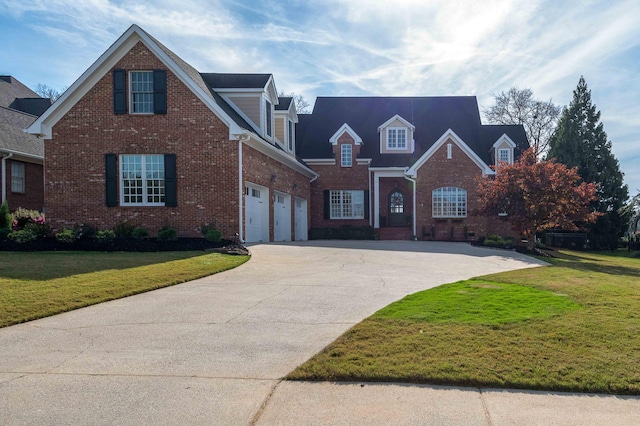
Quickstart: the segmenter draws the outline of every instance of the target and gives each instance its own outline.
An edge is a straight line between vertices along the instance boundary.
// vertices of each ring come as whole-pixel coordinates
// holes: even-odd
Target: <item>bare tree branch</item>
[[[546,101],[536,100],[531,89],[520,89],[513,87],[506,91],[494,96],[494,105],[482,111],[489,122],[495,124],[520,124],[524,126],[528,139],[538,158],[548,149],[549,141],[555,128],[561,109],[550,100]]]

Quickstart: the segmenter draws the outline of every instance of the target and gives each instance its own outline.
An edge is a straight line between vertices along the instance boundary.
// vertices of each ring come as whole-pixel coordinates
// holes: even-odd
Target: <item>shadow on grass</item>
[[[0,258],[0,279],[31,280],[48,280],[109,270],[124,270],[133,268],[200,256],[206,253],[201,251],[185,252],[70,252],[3,252]]]
[[[556,255],[557,260],[552,262],[555,266],[560,267],[592,272],[602,273],[611,275],[626,276],[635,276],[640,277],[640,260],[637,268],[613,264],[619,259],[623,261],[633,259],[611,255],[604,259],[599,259],[592,257],[587,254],[583,256],[575,252],[570,253],[562,252]]]

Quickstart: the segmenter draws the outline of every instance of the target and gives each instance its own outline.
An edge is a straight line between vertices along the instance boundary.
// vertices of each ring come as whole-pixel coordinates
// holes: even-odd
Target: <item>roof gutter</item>
[[[1,154],[2,152],[1,168],[2,178],[2,202],[3,204],[6,200],[7,194],[7,182],[5,182],[7,174],[6,173],[6,160],[12,157],[13,153],[12,152],[0,151]],[[7,154],[9,155],[4,155]]]

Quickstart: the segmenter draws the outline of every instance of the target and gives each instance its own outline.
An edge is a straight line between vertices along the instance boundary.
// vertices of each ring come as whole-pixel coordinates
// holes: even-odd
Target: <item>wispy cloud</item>
[[[635,0],[608,1],[494,0],[471,2],[464,0],[396,0],[392,1],[352,0],[266,0],[259,3],[227,0],[140,0],[135,2],[99,0],[0,0],[6,15],[0,19],[23,29],[25,46],[19,47],[23,56],[37,43],[39,56],[48,48],[52,52],[45,59],[51,78],[66,79],[57,84],[44,74],[37,81],[59,86],[71,84],[131,23],[137,23],[202,72],[273,72],[279,89],[301,93],[311,100],[318,95],[476,95],[483,106],[492,103],[491,95],[515,86],[532,89],[536,96],[563,104],[568,103],[580,75],[585,75],[614,147],[632,187],[640,187],[640,177],[629,159],[639,160],[636,135],[640,124],[640,78],[640,4]],[[0,60],[17,53],[12,50],[0,55]],[[40,36],[38,40],[24,28]]]

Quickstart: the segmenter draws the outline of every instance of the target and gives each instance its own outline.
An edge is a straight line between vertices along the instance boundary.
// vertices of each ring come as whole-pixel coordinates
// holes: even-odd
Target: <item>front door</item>
[[[389,226],[394,227],[401,227],[406,226],[405,208],[404,197],[403,193],[399,190],[395,190],[389,194]]]

